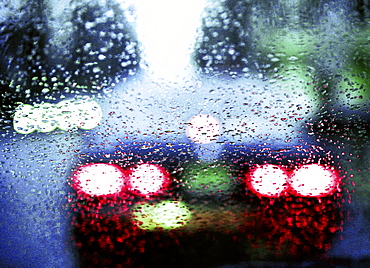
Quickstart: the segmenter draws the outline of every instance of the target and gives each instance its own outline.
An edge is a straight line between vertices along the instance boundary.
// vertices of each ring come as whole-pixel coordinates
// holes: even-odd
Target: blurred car
[[[293,40],[279,40],[273,48],[266,43],[261,52],[280,54],[282,63],[272,59],[275,66],[266,66],[256,69],[242,65],[241,52],[233,44],[241,41],[219,35],[236,33],[224,29],[223,21],[235,19],[230,13],[235,7],[228,2],[223,5],[214,4],[209,12],[215,17],[205,17],[206,28],[198,49],[203,54],[193,54],[196,60],[203,68],[203,73],[193,69],[182,57],[191,55],[185,48],[170,49],[180,42],[191,45],[196,25],[190,25],[193,29],[192,35],[186,36],[187,31],[178,32],[188,21],[175,20],[176,10],[198,10],[190,3],[172,9],[170,16],[164,6],[151,15],[147,12],[155,7],[136,5],[138,38],[143,37],[142,45],[147,65],[145,73],[109,90],[109,99],[98,100],[105,111],[101,125],[94,129],[90,139],[91,149],[85,150],[71,175],[71,184],[77,192],[77,201],[72,204],[79,213],[75,221],[77,242],[82,258],[91,266],[117,265],[150,267],[155,266],[205,266],[250,260],[271,259],[287,261],[298,260],[319,260],[330,247],[330,242],[342,223],[340,191],[342,176],[333,148],[324,148],[307,134],[302,125],[313,114],[318,104],[313,69],[305,66],[308,61],[303,53],[311,45],[308,40],[302,45],[303,31],[293,30]],[[166,15],[171,18],[171,24],[161,24]],[[143,25],[144,15],[149,17],[149,25]],[[218,33],[213,42],[210,33]],[[252,20],[259,14],[250,14]],[[245,9],[235,9],[242,14]]]

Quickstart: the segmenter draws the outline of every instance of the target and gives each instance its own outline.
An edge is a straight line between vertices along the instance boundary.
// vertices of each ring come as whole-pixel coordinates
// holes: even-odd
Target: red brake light
[[[248,188],[258,196],[271,197],[279,197],[287,191],[291,192],[294,195],[304,197],[322,197],[333,193],[338,189],[339,181],[339,175],[333,168],[318,164],[312,164],[302,165],[290,171],[285,170],[283,167],[271,164],[265,164],[263,165],[259,165],[246,174],[247,184]]]
[[[250,189],[255,193],[261,196],[272,197],[277,197],[281,195],[285,191],[287,187],[287,182],[288,176],[286,172],[280,166],[268,164],[258,166],[252,170],[249,174],[248,179],[248,184]]]
[[[158,193],[167,188],[169,181],[169,175],[166,170],[159,166],[154,164],[142,164],[134,167],[130,169],[128,180],[128,186],[130,190],[137,194],[146,196],[149,195],[154,195]]]
[[[95,163],[93,164],[89,164],[78,167],[76,171],[72,175],[73,186],[77,191],[81,191],[88,195],[95,196],[99,196],[106,195],[115,194],[120,192],[124,186],[125,182],[125,176],[123,170],[118,166],[112,164],[102,163]]]
[[[309,197],[320,197],[325,196],[332,193],[337,189],[339,182],[339,176],[334,170],[319,164],[311,164],[298,167],[294,170],[289,180],[289,183],[295,195]]]

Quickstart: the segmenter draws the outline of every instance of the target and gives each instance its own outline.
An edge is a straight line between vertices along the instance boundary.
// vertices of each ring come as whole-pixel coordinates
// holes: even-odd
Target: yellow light
[[[145,203],[139,204],[135,206],[132,212],[133,219],[140,228],[151,231],[157,228],[161,228],[167,230],[179,228],[185,225],[190,221],[191,215],[190,210],[184,202],[180,201],[163,201],[156,204],[151,204]]]

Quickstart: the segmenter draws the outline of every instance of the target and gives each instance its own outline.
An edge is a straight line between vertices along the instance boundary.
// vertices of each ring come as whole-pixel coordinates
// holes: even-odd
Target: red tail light
[[[279,166],[270,164],[266,164],[264,165],[260,165],[253,169],[249,174],[247,181],[249,188],[256,194],[261,196],[272,197],[277,197],[284,193],[287,187],[287,182],[288,176],[284,169]]]
[[[142,164],[134,167],[130,169],[128,177],[128,186],[129,190],[137,194],[144,196],[149,196],[157,194],[161,192],[167,188],[169,183],[169,175],[167,171],[163,168],[157,165],[153,164]]]
[[[111,164],[103,163],[92,163],[94,164],[89,164],[78,167],[76,171],[72,174],[72,185],[78,192],[82,192],[88,195],[95,196],[99,196],[116,194],[120,192],[123,188],[125,184],[125,175],[123,170],[119,166]]]
[[[130,168],[124,169],[117,165],[106,163],[95,163],[79,166],[72,176],[72,185],[80,194],[81,192],[90,196],[103,196],[117,194],[123,191],[128,191],[137,195],[144,196],[152,196],[160,193],[169,187],[170,179],[169,173],[163,168],[154,164],[141,164]]]
[[[304,165],[296,168],[290,177],[289,182],[290,185],[294,194],[299,196],[312,197],[320,197],[328,195],[332,193],[337,190],[339,183],[339,177],[337,173],[334,169],[318,164],[311,164],[307,165]]]
[[[333,168],[318,164],[313,164],[301,165],[290,171],[278,165],[264,164],[254,168],[245,175],[248,188],[255,194],[259,196],[270,197],[278,197],[288,192],[292,193],[294,195],[304,197],[322,197],[331,194],[337,190],[340,182],[339,174]]]

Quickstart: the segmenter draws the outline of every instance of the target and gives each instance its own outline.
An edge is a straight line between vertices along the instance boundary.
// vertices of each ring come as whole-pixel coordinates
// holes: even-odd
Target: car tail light
[[[120,192],[124,188],[125,184],[126,177],[123,170],[119,166],[111,164],[105,163],[92,163],[94,164],[89,164],[78,167],[72,176],[73,187],[79,192],[92,196],[103,196],[116,194]]]
[[[332,167],[326,166],[319,164],[312,164],[300,165],[292,169],[287,169],[279,165],[265,164],[263,165],[258,165],[245,174],[245,178],[247,186],[252,192],[258,196],[267,197],[278,197],[288,193],[302,197],[323,197],[334,193],[339,187],[340,181],[340,177],[337,171]]]
[[[160,193],[167,188],[170,182],[169,175],[167,171],[163,168],[158,165],[152,164],[142,164],[133,167],[129,169],[128,182],[128,187],[129,191],[142,196],[149,196],[154,195]]]
[[[306,165],[300,166],[295,169],[290,177],[289,182],[290,185],[294,194],[299,196],[312,197],[320,197],[328,195],[334,192],[338,188],[339,184],[339,177],[336,171],[332,168],[327,167],[319,164],[310,164]]]
[[[261,196],[272,197],[277,197],[284,193],[287,187],[287,182],[288,176],[285,170],[281,167],[277,165],[267,164],[264,165],[260,165],[255,168],[248,174],[247,179],[247,183],[250,189],[256,194]]]
[[[169,186],[171,181],[169,173],[165,169],[158,165],[146,163],[125,168],[124,168],[119,165],[108,163],[93,163],[84,165],[78,167],[72,175],[72,185],[78,193],[82,193],[84,197],[86,195],[94,197],[114,195],[121,193],[132,195],[132,194],[143,197],[150,197],[164,192]]]

